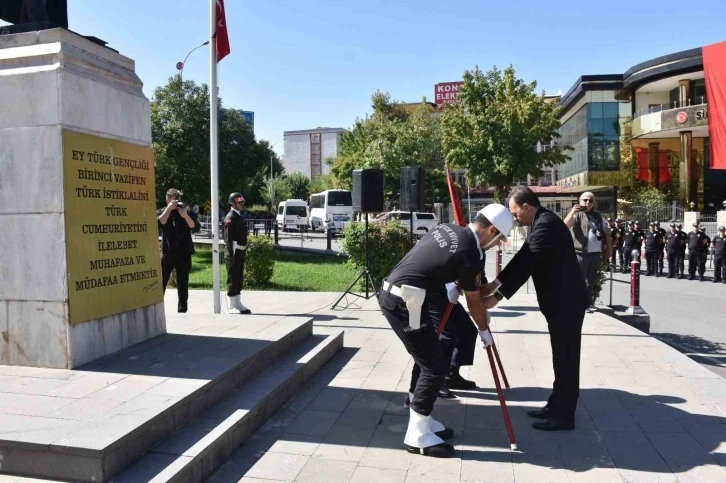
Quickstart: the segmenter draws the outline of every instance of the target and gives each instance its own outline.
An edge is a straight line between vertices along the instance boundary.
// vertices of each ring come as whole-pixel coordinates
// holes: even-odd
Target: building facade
[[[323,174],[329,174],[331,167],[325,160],[336,157],[339,151],[342,137],[348,130],[341,128],[330,128],[320,127],[315,129],[292,131],[284,131],[284,148],[283,165],[287,173],[300,172],[313,179]]]
[[[648,186],[655,187],[686,206],[693,202],[699,212],[714,213],[726,196],[726,171],[709,169],[708,100],[706,94],[702,54],[699,48],[667,55],[638,64],[621,74],[582,76],[562,98],[560,104],[563,109],[560,145],[571,146],[570,160],[557,167],[557,185],[562,193],[590,191],[596,192],[600,211],[611,211],[619,194],[626,198],[635,190]]]

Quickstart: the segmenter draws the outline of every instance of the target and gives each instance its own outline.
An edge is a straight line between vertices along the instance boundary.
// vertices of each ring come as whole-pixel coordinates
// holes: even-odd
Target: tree
[[[285,177],[278,177],[273,179],[272,182],[273,187],[272,200],[270,197],[269,185],[270,181],[269,177],[264,177],[259,190],[259,193],[264,202],[270,206],[271,206],[273,211],[275,210],[280,201],[284,201],[293,197],[290,188]]]
[[[647,187],[636,193],[635,200],[636,204],[644,206],[651,210],[657,209],[667,205],[667,196],[656,187]]]
[[[425,101],[412,114],[401,102],[392,100],[389,94],[378,91],[371,96],[373,111],[371,115],[356,121],[354,126],[343,138],[340,151],[332,167],[332,172],[342,187],[350,188],[353,169],[378,168],[384,171],[386,179],[386,193],[389,200],[396,201],[400,186],[400,178],[401,168],[405,166],[421,166],[427,169],[427,201],[432,202],[442,198],[447,199],[443,174],[443,155],[441,147],[441,132],[438,118],[433,116]]]
[[[559,137],[558,105],[535,93],[536,82],[526,83],[516,77],[514,68],[510,66],[502,72],[495,67],[485,74],[477,67],[472,71],[465,71],[458,96],[458,103],[447,106],[442,117],[442,142],[447,161],[451,167],[466,168],[469,184],[476,186],[491,186],[495,188],[495,199],[503,202],[504,192],[515,180],[531,175],[540,177],[543,169],[568,160],[563,149],[556,148],[537,154],[535,147],[538,142],[548,145]]]
[[[310,182],[309,190],[311,194],[317,193],[328,190],[338,188],[338,182],[336,177],[331,173],[318,176]]]
[[[151,103],[152,138],[156,172],[156,187],[157,203],[163,204],[165,192],[170,186],[182,190],[186,202],[203,206],[210,197],[209,89],[206,84],[198,85],[191,81],[181,81],[179,76],[173,76],[166,85],[158,87],[155,91]],[[250,206],[263,201],[260,191],[270,170],[271,160],[273,165],[273,172],[279,176],[283,170],[280,160],[266,141],[258,142],[249,126],[239,111],[232,109],[222,109],[222,101],[219,100],[220,115],[219,128],[219,201],[220,207],[226,207],[228,194],[237,191],[241,192]]]
[[[310,188],[311,180],[304,174],[297,171],[286,176],[285,180],[290,189],[291,197],[294,199],[308,200],[310,193]]]

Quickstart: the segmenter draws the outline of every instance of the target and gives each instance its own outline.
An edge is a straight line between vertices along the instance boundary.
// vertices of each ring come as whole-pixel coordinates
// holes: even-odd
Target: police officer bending
[[[708,238],[699,228],[699,223],[697,222],[693,224],[694,230],[688,233],[688,251],[689,267],[688,265],[689,276],[688,280],[694,280],[696,271],[698,269],[700,281],[704,281],[705,265],[705,259],[707,255],[707,248],[709,243]]]
[[[241,194],[236,192],[229,195],[229,202],[231,208],[224,221],[225,231],[225,240],[227,252],[227,285],[228,307],[230,314],[251,314],[250,310],[243,305],[241,299],[241,291],[243,284],[244,262],[245,264],[248,233],[246,221],[242,213],[245,201]]]
[[[488,327],[488,308],[495,306],[496,300],[493,296],[485,298],[480,294],[483,251],[497,245],[508,236],[513,224],[512,216],[503,205],[493,204],[479,212],[473,223],[466,227],[450,224],[442,224],[426,234],[393,269],[384,282],[379,301],[383,314],[420,369],[409,411],[409,422],[404,442],[409,452],[436,457],[454,457],[454,448],[443,441],[453,436],[453,432],[430,416],[440,388],[449,369],[449,363],[437,338],[432,317],[426,302],[437,294],[447,296],[446,284],[458,281],[466,295],[467,304],[485,347],[491,346],[492,340]]]
[[[712,241],[712,246],[714,249],[714,258],[715,262],[714,267],[714,278],[713,282],[715,283],[723,281],[726,285],[726,227],[722,226],[718,226],[718,233]]]

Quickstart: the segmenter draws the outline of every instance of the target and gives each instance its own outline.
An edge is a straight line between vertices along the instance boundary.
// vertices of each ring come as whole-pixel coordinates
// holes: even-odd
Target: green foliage
[[[378,91],[372,95],[373,114],[362,119],[357,119],[352,129],[343,136],[340,151],[332,166],[332,172],[342,188],[350,189],[353,169],[370,168],[378,168],[384,171],[386,179],[386,195],[389,200],[394,200],[400,188],[400,178],[401,168],[405,166],[421,166],[427,169],[427,192],[426,199],[428,203],[448,198],[445,191],[444,160],[441,145],[441,131],[438,118],[431,115],[430,107],[425,102],[411,114],[401,102],[392,100],[389,94]]]
[[[332,173],[323,175],[317,177],[311,181],[309,189],[311,194],[338,188],[338,182],[334,175]],[[333,159],[332,157],[327,159]]]
[[[310,193],[310,179],[305,174],[298,172],[289,174],[284,178],[290,190],[291,196],[294,199],[308,200]]]
[[[383,279],[403,257],[410,247],[410,234],[401,224],[392,222],[386,223],[379,223],[369,223],[368,242],[368,253],[369,269],[372,277],[377,286],[380,287]],[[358,271],[364,270],[365,264],[365,223],[351,223],[345,229],[342,244],[343,249],[349,256],[348,264]]]
[[[549,144],[559,136],[560,123],[558,117],[560,109],[557,103],[549,102],[535,92],[536,82],[526,83],[516,77],[514,68],[510,66],[502,72],[495,67],[485,74],[477,68],[464,73],[463,82],[458,95],[458,103],[447,107],[444,111],[441,123],[443,148],[449,166],[467,169],[473,186],[495,186],[495,199],[501,201],[505,190],[517,179],[524,178],[528,175],[541,176],[542,168],[565,162],[567,158],[563,151],[556,148],[538,154],[535,149],[537,143]]]
[[[173,76],[166,85],[156,88],[151,103],[152,138],[156,172],[156,193],[158,205],[163,205],[166,190],[171,187],[183,190],[185,202],[203,206],[210,196],[209,90],[207,84],[197,85],[193,80],[181,81],[179,76]],[[258,142],[248,124],[237,110],[229,109],[223,110],[221,99],[218,104],[221,114],[219,124],[219,207],[225,207],[229,193],[239,191],[244,195],[248,204],[261,203],[260,187],[264,182],[264,176],[269,174],[272,159],[273,171],[279,175],[282,171],[282,166],[276,154],[265,141]]]
[[[652,210],[667,205],[668,200],[665,194],[657,188],[653,187],[647,187],[637,192],[635,199],[635,204],[642,205]]]
[[[284,201],[291,198],[292,194],[289,185],[284,177],[279,177],[274,179],[272,184],[273,186],[272,200],[270,197],[269,185],[270,181],[268,177],[262,179],[264,180],[260,189],[260,194],[264,201],[269,204],[272,201],[272,210],[275,211],[280,201]]]
[[[276,255],[274,244],[272,239],[266,236],[248,236],[247,255],[245,260],[244,275],[244,280],[246,285],[253,286],[264,286],[269,284],[273,275],[273,271]]]
[[[606,281],[606,277],[608,273],[609,261],[601,257],[598,269],[596,280],[593,286],[591,291],[591,295],[590,306],[594,305],[600,296]]]

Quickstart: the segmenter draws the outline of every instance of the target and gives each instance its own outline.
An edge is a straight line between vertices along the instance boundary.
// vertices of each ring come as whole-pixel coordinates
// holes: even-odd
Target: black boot
[[[445,386],[451,389],[460,389],[464,390],[476,388],[476,383],[472,381],[467,380],[462,377],[459,372],[459,367],[455,366],[451,366],[450,372],[446,377],[444,382]]]

